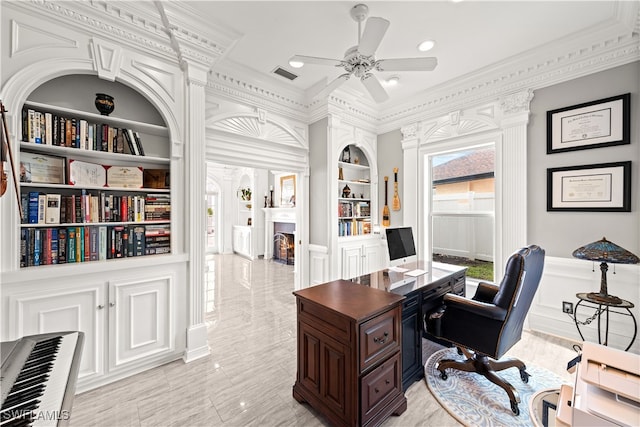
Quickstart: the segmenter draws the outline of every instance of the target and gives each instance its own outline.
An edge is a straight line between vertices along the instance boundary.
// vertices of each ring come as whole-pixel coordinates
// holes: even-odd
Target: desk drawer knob
[[[381,337],[374,337],[374,343],[383,344],[387,341],[389,334],[388,332],[384,332],[383,336]]]

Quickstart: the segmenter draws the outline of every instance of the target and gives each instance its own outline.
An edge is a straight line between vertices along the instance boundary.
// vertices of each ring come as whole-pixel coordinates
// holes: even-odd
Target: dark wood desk
[[[464,296],[466,280],[466,267],[434,262],[416,262],[400,266],[412,270],[417,268],[427,271],[424,275],[413,277],[408,276],[403,273],[390,270],[383,270],[352,279],[352,281],[377,289],[405,297],[402,307],[402,378],[403,390],[407,389],[412,383],[424,378],[424,369],[425,357],[422,353],[422,337],[445,344],[427,332],[424,326],[425,317],[427,320],[429,315],[441,307],[443,298],[446,293],[453,293]]]
[[[391,414],[399,415],[406,410],[406,399],[403,392],[413,382],[423,377],[424,361],[422,355],[423,317],[441,306],[443,294],[450,292],[464,295],[466,268],[438,263],[417,263],[402,266],[411,269],[419,268],[428,271],[423,276],[410,277],[398,272],[383,270],[355,278],[349,281],[339,280],[294,292],[297,304],[298,370],[292,396],[300,402],[307,402],[326,417],[333,425],[356,426],[368,426],[379,425]]]

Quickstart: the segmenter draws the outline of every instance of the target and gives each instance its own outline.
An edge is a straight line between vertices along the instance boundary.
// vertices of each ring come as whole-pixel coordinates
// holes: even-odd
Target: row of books
[[[366,217],[370,216],[370,202],[359,202],[355,203],[349,202],[340,202],[338,206],[338,214],[340,218],[362,217]]]
[[[53,224],[76,223],[123,222],[170,221],[171,209],[170,194],[137,194],[119,195],[102,192],[93,193],[83,188],[79,194],[64,195],[56,193],[46,193],[35,191],[22,193],[22,214],[21,223],[26,224]]]
[[[20,262],[21,267],[97,261],[118,258],[170,253],[170,226],[142,225],[131,225],[129,226],[93,226],[71,227],[27,228],[21,229]]]
[[[371,234],[371,222],[368,220],[360,220],[352,219],[350,220],[339,220],[338,225],[338,235],[342,237],[343,236],[351,236],[356,235]]]
[[[33,143],[68,147],[88,150],[118,153],[125,153],[125,141],[130,154],[145,156],[139,133],[130,129],[114,127],[108,124],[90,123],[85,119],[63,117],[53,113],[34,110],[23,106],[22,115],[22,141]]]

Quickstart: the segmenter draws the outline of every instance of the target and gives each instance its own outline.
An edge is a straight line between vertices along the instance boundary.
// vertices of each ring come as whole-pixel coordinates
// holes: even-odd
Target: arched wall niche
[[[93,62],[89,60],[84,60],[64,58],[33,63],[25,68],[21,72],[11,76],[3,88],[3,95],[6,108],[13,114],[10,114],[13,133],[17,132],[23,104],[31,93],[46,82],[55,78],[75,74],[93,75],[100,78],[93,68]],[[136,78],[129,73],[121,72],[115,81],[129,87],[146,98],[156,109],[163,118],[171,136],[172,145],[182,145],[181,127],[178,123],[178,119],[174,113],[174,107],[153,88],[143,80]],[[172,156],[176,154],[172,149]]]

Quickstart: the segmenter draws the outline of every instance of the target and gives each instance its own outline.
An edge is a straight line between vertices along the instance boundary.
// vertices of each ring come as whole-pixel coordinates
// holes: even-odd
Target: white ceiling
[[[382,17],[392,22],[375,55],[377,59],[405,57],[434,56],[438,57],[438,65],[433,72],[375,72],[381,80],[395,74],[401,77],[400,85],[387,88],[391,99],[385,103],[392,106],[415,94],[449,81],[507,61],[524,52],[535,53],[552,47],[561,39],[569,40],[578,33],[587,33],[612,20],[616,12],[616,1],[479,1],[368,1],[369,15]],[[257,80],[271,82],[298,91],[306,91],[315,84],[325,80],[332,81],[342,70],[329,66],[307,65],[298,70],[288,66],[288,59],[295,54],[341,59],[348,48],[357,44],[358,25],[349,15],[350,10],[358,1],[200,1],[180,2],[189,5],[203,18],[214,25],[225,27],[241,35],[216,65],[228,68],[239,67],[254,74]],[[369,98],[357,78],[352,78],[342,87]],[[278,65],[300,76],[292,82],[271,73]],[[417,44],[426,39],[434,39],[437,45],[432,51],[425,53],[418,52]]]

